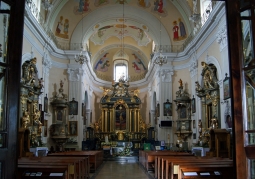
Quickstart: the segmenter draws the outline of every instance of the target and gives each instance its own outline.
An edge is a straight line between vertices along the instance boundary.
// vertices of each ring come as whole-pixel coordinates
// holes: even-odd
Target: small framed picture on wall
[[[44,112],[47,113],[48,113],[48,98],[46,93],[46,96],[44,98]]]
[[[224,100],[229,99],[231,96],[230,81],[230,77],[229,79],[227,72],[225,75],[225,79],[223,81],[223,86],[224,94],[223,92],[224,96]]]
[[[195,113],[196,111],[196,102],[194,96],[193,97],[191,100],[191,105],[192,113]]]
[[[69,126],[68,124],[69,130],[69,135],[72,136],[77,136],[78,132],[78,130],[77,121],[69,121]]]
[[[167,98],[167,102],[164,103],[164,110],[163,108],[164,112],[164,116],[172,116],[172,102],[171,104]]]

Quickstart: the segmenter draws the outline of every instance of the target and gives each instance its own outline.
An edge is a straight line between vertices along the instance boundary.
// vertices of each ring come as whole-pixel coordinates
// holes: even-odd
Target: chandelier
[[[83,29],[83,15],[82,17],[82,25],[81,40],[81,50],[79,54],[75,55],[74,59],[76,62],[81,64],[82,65],[86,62],[88,62],[87,56],[86,55],[87,51],[85,51],[82,44],[82,41],[83,37],[82,39]]]
[[[154,64],[156,64],[160,66],[161,66],[167,63],[167,57],[162,55],[162,51],[161,40],[161,15],[160,18],[160,41],[159,50],[159,54],[154,61]]]

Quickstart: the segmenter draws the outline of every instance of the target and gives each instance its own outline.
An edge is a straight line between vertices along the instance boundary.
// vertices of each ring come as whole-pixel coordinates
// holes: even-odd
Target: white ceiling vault
[[[120,48],[120,43],[124,43],[124,48],[129,49],[130,53],[129,54],[131,59],[133,53],[137,54],[147,66],[150,62],[150,55],[153,49],[151,45],[168,45],[166,46],[182,45],[188,36],[192,32],[193,24],[188,20],[192,13],[190,5],[192,4],[192,0],[158,0],[163,2],[162,8],[155,8],[154,0],[141,0],[137,1],[131,0],[52,0],[53,4],[53,8],[48,12],[47,19],[47,24],[50,27],[60,43],[77,44],[77,43],[90,44],[95,49],[92,54],[92,66],[106,51],[110,51],[114,54],[117,54]],[[173,31],[174,22],[179,24],[180,20],[183,22],[186,30],[186,36],[175,40]],[[57,26],[60,21],[62,25],[61,32],[57,34]]]

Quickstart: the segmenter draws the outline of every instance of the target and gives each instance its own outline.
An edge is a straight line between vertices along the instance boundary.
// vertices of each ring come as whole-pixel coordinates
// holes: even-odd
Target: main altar
[[[142,117],[140,113],[140,107],[141,101],[138,96],[139,90],[128,91],[129,82],[121,78],[118,82],[112,81],[112,89],[103,88],[103,96],[100,101],[101,109],[101,114],[99,119],[88,128],[87,141],[89,137],[97,140],[98,148],[101,148],[105,150],[111,149],[115,155],[120,155],[125,156],[130,155],[138,150],[143,147],[142,145],[148,138],[148,133],[150,126],[146,124]]]

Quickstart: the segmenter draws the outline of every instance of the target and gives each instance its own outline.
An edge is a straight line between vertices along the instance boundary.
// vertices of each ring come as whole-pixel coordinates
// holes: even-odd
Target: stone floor
[[[105,161],[104,162],[97,171],[97,172],[92,175],[91,178],[92,179],[153,179],[154,177],[153,178],[154,173],[152,173],[145,171],[143,167],[136,161],[128,160],[124,161]]]

